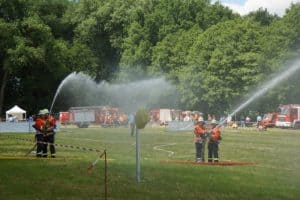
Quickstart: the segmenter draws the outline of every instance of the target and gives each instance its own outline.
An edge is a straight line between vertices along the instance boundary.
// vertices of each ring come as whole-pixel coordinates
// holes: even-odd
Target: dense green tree
[[[152,73],[165,74],[171,79],[177,81],[178,71],[183,68],[187,65],[187,56],[191,47],[194,43],[196,39],[202,32],[200,28],[196,25],[190,29],[186,31],[181,29],[174,34],[168,34],[162,41],[157,43],[157,45],[153,48],[153,52],[151,64],[150,68]]]
[[[70,22],[74,28],[74,41],[83,45],[86,45],[92,52],[96,62],[93,71],[89,70],[88,71],[95,76],[97,80],[108,80],[117,70],[118,63],[120,59],[120,48],[123,42],[123,38],[125,34],[125,28],[129,23],[131,12],[136,2],[132,0],[125,0],[127,1],[119,0],[84,0],[79,2],[75,9],[71,8],[66,15]]]
[[[299,54],[300,44],[300,3],[296,3],[298,4],[292,4],[292,6],[287,10],[286,14],[283,18],[283,22],[287,25],[289,29],[293,30],[294,33],[292,38],[294,41],[291,46],[290,46],[293,51],[297,51],[299,52],[294,55],[298,55]]]
[[[261,47],[258,40],[262,33],[261,27],[257,24],[250,21],[245,21],[238,19],[217,24],[208,29],[198,37],[195,43],[192,47],[189,56],[189,67],[182,69],[179,77],[185,84],[179,87],[182,92],[184,97],[189,97],[185,101],[190,107],[204,109],[210,109],[211,111],[218,112],[222,111],[226,108],[232,108],[234,102],[241,97],[244,93],[248,91],[251,86],[261,80],[261,74],[264,70],[261,65],[261,54],[260,56]]]
[[[144,75],[147,71],[147,67],[151,62],[150,57],[151,59],[151,54],[152,46],[149,40],[149,35],[146,30],[137,23],[132,23],[129,28],[128,33],[131,36],[124,39],[123,47],[125,49],[122,55],[121,64],[122,70],[136,74],[136,76],[140,76]]]
[[[24,16],[24,12],[23,7],[25,6],[25,2],[16,0],[9,1],[5,0],[1,0],[0,3],[0,60],[0,80],[1,84],[0,93],[0,114],[2,114],[4,101],[6,94],[7,83],[10,78],[10,76],[13,72],[13,67],[10,63],[8,57],[8,49],[16,47],[16,43],[13,36],[18,34],[17,24],[15,20]]]
[[[217,1],[213,4],[208,4],[208,6],[203,10],[204,14],[203,15],[203,19],[198,17],[197,19],[197,23],[201,28],[201,29],[205,30],[210,27],[210,26],[215,25],[221,22],[225,22],[226,21],[236,19],[241,17],[237,14],[234,14],[231,9],[230,9],[227,7],[225,7]]]
[[[0,19],[0,70],[1,74],[0,81],[1,79],[0,98],[0,113],[2,113],[3,104],[7,82],[8,79],[13,70],[8,60],[8,49],[13,47],[16,45],[15,42],[11,36],[16,32],[17,32],[17,29],[15,25],[7,22],[2,19]]]
[[[296,4],[293,4],[287,11],[286,15],[282,19],[274,21],[267,29],[265,33],[261,39],[263,50],[262,54],[264,57],[264,62],[267,66],[269,75],[277,71],[286,71],[291,65],[294,61],[298,57],[300,49],[300,42],[299,44],[300,32],[299,26],[300,20],[300,3]],[[269,110],[273,109],[280,104],[299,103],[300,99],[300,94],[298,89],[300,84],[300,80],[296,77],[300,74],[296,73],[280,84],[266,95],[261,101],[261,107]]]
[[[41,106],[48,106],[58,84],[68,71],[67,63],[64,58],[67,44],[63,40],[59,39],[62,33],[60,29],[52,29],[55,25],[60,23],[64,11],[60,10],[61,14],[58,14],[59,10],[56,10],[51,18],[54,22],[49,26],[46,21],[49,12],[45,13],[43,4],[49,6],[50,3],[58,6],[63,4],[67,5],[68,1],[36,1],[24,1],[20,0],[8,1],[1,0],[0,14],[1,28],[5,28],[1,34],[1,44],[3,41],[3,52],[1,55],[3,61],[1,64],[1,71],[4,72],[1,78],[1,100],[4,104],[6,109],[14,104],[19,104],[24,105],[29,112],[36,111]],[[4,106],[0,105],[2,111]],[[59,31],[54,34],[53,31]]]
[[[269,13],[267,9],[260,8],[256,11],[250,12],[245,18],[251,19],[255,21],[260,23],[260,24],[264,26],[268,26],[273,22],[276,20],[280,19],[279,18],[277,15],[273,15]]]
[[[138,4],[141,10],[136,9],[136,14],[133,15],[133,21],[129,26],[127,30],[128,37],[124,39],[124,44],[122,47],[122,55],[120,65],[121,71],[138,72],[141,74],[147,74],[160,71],[168,74],[177,70],[176,68],[185,62],[183,58],[188,52],[187,46],[193,42],[194,32],[200,31],[220,22],[238,17],[232,13],[232,11],[218,3],[211,5],[210,1],[204,0],[180,1],[182,0],[145,0]],[[170,64],[168,59],[173,60]],[[193,30],[188,33],[183,32]],[[173,46],[175,49],[170,50]],[[146,4],[142,2],[147,2]],[[184,42],[181,41],[182,38]],[[173,77],[177,76],[171,75]]]

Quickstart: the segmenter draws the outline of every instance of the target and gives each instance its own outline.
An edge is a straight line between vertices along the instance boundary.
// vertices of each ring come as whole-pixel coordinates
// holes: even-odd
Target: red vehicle
[[[280,127],[295,128],[300,128],[300,105],[296,104],[290,104],[288,105],[283,105],[279,106],[279,109],[276,121],[276,127]]]
[[[60,112],[59,115],[59,121],[63,124],[65,124],[69,122],[70,120],[70,113],[68,112]]]
[[[172,116],[171,109],[154,109],[150,111],[150,123],[155,123],[161,125],[167,125],[168,123],[168,122],[172,121]]]
[[[100,124],[104,127],[111,127],[115,126],[126,125],[128,120],[126,114],[120,111],[120,109],[118,108],[107,106],[86,106],[84,107],[70,107],[69,112],[60,112],[60,119],[62,123],[66,123],[77,124],[79,128],[80,127],[88,127],[90,123],[91,124]]]
[[[267,113],[265,114],[264,115],[262,121],[262,125],[265,127],[274,127],[276,123],[277,115],[277,113]]]

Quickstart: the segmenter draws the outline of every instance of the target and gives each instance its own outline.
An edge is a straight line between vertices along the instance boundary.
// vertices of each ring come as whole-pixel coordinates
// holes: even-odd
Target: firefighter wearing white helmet
[[[44,140],[44,136],[43,132],[45,121],[43,117],[44,111],[42,110],[40,110],[38,114],[34,117],[34,122],[35,122],[32,126],[36,131],[35,137],[36,143],[36,157],[42,157],[43,153]]]
[[[204,121],[197,121],[194,128],[194,138],[196,154],[196,162],[202,162],[204,158],[203,149],[203,137],[205,134],[205,130],[203,126],[204,125]],[[205,146],[205,143],[204,144]]]
[[[203,132],[205,133],[201,135],[202,143],[201,157],[201,161],[204,162],[205,162],[205,151],[207,140],[207,136],[206,131]],[[198,120],[202,125],[205,130],[205,122],[202,116],[200,116]]]
[[[41,111],[42,117],[44,120],[43,134],[44,138],[43,149],[43,157],[47,157],[48,145],[49,144],[51,156],[53,158],[55,158],[55,153],[56,153],[55,149],[54,140],[55,133],[54,129],[56,128],[56,123],[55,119],[51,114],[50,116],[49,111],[48,109],[44,109]]]
[[[37,150],[36,156],[39,157],[47,157],[47,153],[48,143],[50,147],[50,149],[51,157],[54,158],[55,156],[54,136],[55,134],[54,129],[56,128],[56,124],[55,119],[53,116],[49,115],[49,110],[47,109],[43,109],[41,110],[40,110],[35,120],[35,124],[33,126],[36,130]]]
[[[213,119],[209,125],[207,127],[208,136],[209,140],[208,145],[208,162],[218,162],[219,160],[219,145],[221,138],[221,133],[218,125],[217,124],[216,120]]]

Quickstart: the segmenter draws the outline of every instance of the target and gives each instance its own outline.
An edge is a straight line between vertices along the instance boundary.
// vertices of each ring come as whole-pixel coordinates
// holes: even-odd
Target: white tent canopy
[[[15,105],[15,106],[7,111],[6,112],[6,120],[8,121],[10,117],[14,117],[18,120],[22,120],[26,119],[26,111],[19,107],[20,106]]]

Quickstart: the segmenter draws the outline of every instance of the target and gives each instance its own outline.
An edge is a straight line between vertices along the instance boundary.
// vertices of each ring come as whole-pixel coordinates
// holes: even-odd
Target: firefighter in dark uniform
[[[42,156],[45,157],[47,157],[47,153],[48,145],[49,143],[50,148],[51,158],[55,158],[55,153],[56,153],[55,149],[54,140],[55,133],[54,129],[56,128],[56,122],[55,118],[51,115],[49,113],[48,109],[43,109],[42,112],[43,115],[42,116],[44,120],[45,124],[43,132],[44,136],[43,154]]]
[[[44,135],[43,133],[44,121],[42,117],[42,110],[40,110],[38,116],[37,114],[34,118],[35,123],[31,126],[36,130],[35,138],[36,142],[36,157],[42,157],[43,151]]]
[[[204,161],[203,148],[203,142],[205,146],[204,140],[205,136],[205,130],[203,126],[204,125],[204,121],[197,121],[195,126],[194,129],[194,138],[196,154],[196,162],[200,162]]]
[[[207,126],[207,132],[209,141],[208,144],[208,162],[218,162],[219,160],[219,145],[221,138],[221,133],[219,128],[215,120],[211,120],[213,121]]]

